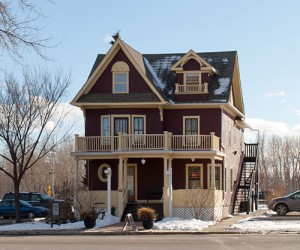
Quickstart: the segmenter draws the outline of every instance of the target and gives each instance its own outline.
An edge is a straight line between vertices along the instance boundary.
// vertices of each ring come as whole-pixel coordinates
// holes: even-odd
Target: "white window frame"
[[[190,143],[188,138],[186,138],[187,134],[186,136],[186,126],[185,126],[187,118],[188,119],[197,119],[197,125],[198,131],[197,136],[201,135],[200,134],[200,116],[183,116],[183,140],[182,142],[184,146],[188,146],[197,145],[197,147],[200,143],[200,141],[199,137],[196,137],[196,143]]]
[[[128,72],[113,72],[113,93],[119,94],[120,93],[129,93],[129,76]],[[116,83],[115,79],[117,74],[124,74],[126,76],[126,80],[124,82],[120,82]],[[124,91],[116,91],[116,86],[117,84],[122,85],[120,84],[125,85],[126,90]]]
[[[215,186],[216,190],[223,190],[224,189],[223,184],[223,177],[222,164],[215,164],[215,169],[218,168],[220,168],[220,177],[219,175],[220,181],[220,187],[221,188],[217,189],[216,184],[216,178],[215,181]],[[209,189],[211,186],[211,170],[212,164],[208,164],[207,167],[208,165],[207,178],[207,183]],[[223,189],[222,188],[223,186]]]
[[[189,185],[189,168],[192,167],[199,167],[200,171],[199,189],[203,189],[203,164],[200,164],[196,163],[194,164],[186,164],[186,189],[190,190]]]
[[[200,85],[202,80],[201,77],[201,71],[185,71],[184,74],[184,84],[187,85]],[[193,82],[187,82],[187,79],[189,75],[191,75],[198,76],[198,81],[196,82],[197,81]],[[190,76],[192,77],[194,77],[192,76]]]

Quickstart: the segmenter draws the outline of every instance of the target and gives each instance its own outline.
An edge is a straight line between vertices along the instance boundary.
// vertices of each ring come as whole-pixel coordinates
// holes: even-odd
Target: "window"
[[[197,73],[193,72],[194,73],[188,72],[190,73],[185,73],[185,83],[188,84],[199,84],[200,82],[200,75],[197,71]]]
[[[128,126],[129,128],[129,117],[114,117],[114,135],[117,136],[119,132],[127,134],[129,133]]]
[[[187,189],[198,189],[202,188],[203,178],[203,170],[202,165],[194,164],[189,164],[191,165],[187,165],[186,178],[186,185]]]
[[[185,137],[184,144],[189,145],[198,145],[199,139],[198,141],[199,137],[194,135],[199,135],[199,117],[184,117],[184,133]]]
[[[128,93],[129,91],[129,87],[128,89],[129,82],[128,78],[129,74],[129,67],[126,63],[122,61],[118,61],[112,66],[113,78],[113,93]]]
[[[222,188],[222,166],[220,164],[216,164],[215,167],[215,189],[217,190],[221,190]],[[209,174],[208,183],[208,187],[211,187],[212,173],[212,168],[211,164],[208,164],[208,176]]]
[[[227,192],[227,168],[224,168],[224,191]]]
[[[135,135],[134,138],[134,144],[142,144],[144,143],[144,139],[142,135],[145,133],[145,121],[144,123],[145,118],[142,116],[134,116],[133,119],[133,134]]]
[[[110,137],[109,139],[110,133],[110,117],[108,116],[102,116],[101,119],[101,135],[103,138],[102,140],[103,144],[109,144],[110,142]]]
[[[126,73],[114,73],[114,91],[112,92],[117,93],[128,93],[128,74]]]

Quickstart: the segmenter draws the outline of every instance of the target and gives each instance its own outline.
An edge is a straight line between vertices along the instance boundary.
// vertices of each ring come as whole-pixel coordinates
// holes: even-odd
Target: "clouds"
[[[274,97],[282,97],[286,95],[287,94],[283,91],[277,91],[273,92],[266,92],[264,95],[265,98],[268,99]]]
[[[257,118],[247,118],[246,121],[253,129],[258,129],[260,132],[260,134],[264,134],[268,136],[277,135],[275,136],[280,136],[291,135],[300,134],[300,122],[297,126],[289,127],[288,123],[282,122],[270,121]]]

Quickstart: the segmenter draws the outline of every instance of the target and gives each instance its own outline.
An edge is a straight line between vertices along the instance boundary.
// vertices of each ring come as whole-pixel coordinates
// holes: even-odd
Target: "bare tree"
[[[49,38],[41,38],[40,35],[41,27],[37,26],[37,21],[43,16],[35,4],[32,0],[8,0],[6,1],[0,1],[0,47],[2,51],[9,54],[11,58],[19,62],[22,57],[22,49],[26,48],[27,49],[32,50],[44,58],[46,58],[43,52],[47,45]]]
[[[63,142],[67,135],[67,132],[61,130],[66,113],[60,109],[60,103],[66,95],[66,91],[70,83],[70,75],[65,76],[60,72],[53,76],[48,73],[41,70],[23,73],[23,83],[21,84],[12,76],[7,76],[0,91],[0,142],[3,149],[0,153],[0,156],[5,164],[0,166],[0,170],[13,180],[16,203],[16,221],[21,223],[19,201],[19,190],[21,181],[25,173],[41,160],[48,153],[56,148],[56,146]]]

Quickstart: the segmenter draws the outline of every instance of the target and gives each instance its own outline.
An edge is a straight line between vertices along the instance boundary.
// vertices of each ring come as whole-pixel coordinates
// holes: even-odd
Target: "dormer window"
[[[129,67],[126,63],[122,61],[118,61],[113,65],[112,70],[113,78],[112,76],[113,84],[113,93],[128,93],[129,91]]]
[[[196,73],[194,72],[187,72],[189,73],[185,73],[185,84],[200,84],[201,82],[201,74],[197,72]]]

